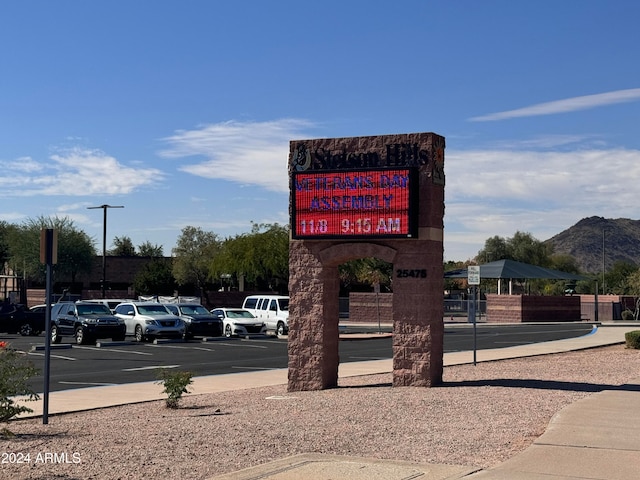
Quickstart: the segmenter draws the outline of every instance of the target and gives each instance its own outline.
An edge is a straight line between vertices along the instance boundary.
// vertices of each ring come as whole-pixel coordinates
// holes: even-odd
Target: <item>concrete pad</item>
[[[597,448],[609,448],[613,449],[635,451],[640,457],[640,438],[636,427],[630,427],[622,428],[618,426],[603,426],[595,427],[591,424],[579,425],[564,425],[551,425],[544,434],[535,441],[535,445],[552,445]],[[629,418],[626,418],[627,424],[629,423]]]
[[[208,480],[333,480],[339,479],[360,480],[400,480],[418,478],[429,480],[455,480],[460,479],[476,471],[476,468],[463,466],[414,463],[375,459],[315,454],[304,454],[290,457],[254,467],[223,475],[209,478]]]
[[[485,472],[476,478],[488,479],[507,478],[516,480],[535,478],[529,475],[543,475],[547,478],[561,478],[603,480],[628,480],[637,478],[640,471],[640,456],[637,451],[629,451],[606,449],[568,447],[553,445],[534,445],[494,469]],[[508,475],[501,477],[494,475],[499,473]]]

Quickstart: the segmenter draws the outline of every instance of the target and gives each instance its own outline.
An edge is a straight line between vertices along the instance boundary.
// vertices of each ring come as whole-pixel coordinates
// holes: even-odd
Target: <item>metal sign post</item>
[[[480,284],[480,266],[468,266],[467,270],[468,276],[468,282],[469,286],[472,286],[473,308],[473,312],[469,311],[469,316],[473,315],[472,319],[473,325],[473,364],[476,365],[477,361],[477,328],[476,315],[479,305],[477,296],[479,295],[479,289],[477,288]]]
[[[50,375],[51,325],[52,283],[52,265],[57,263],[57,231],[53,229],[42,229],[40,236],[40,261],[46,265],[46,284],[45,301],[46,305],[45,312],[45,346],[44,369],[43,408],[43,424],[48,424],[48,418]]]

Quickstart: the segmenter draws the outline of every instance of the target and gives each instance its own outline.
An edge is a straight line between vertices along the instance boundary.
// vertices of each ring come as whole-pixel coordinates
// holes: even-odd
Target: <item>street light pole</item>
[[[605,230],[603,227],[602,238],[602,294],[605,295]]]
[[[107,208],[124,208],[124,206],[115,206],[104,204],[100,206],[90,207],[86,207],[89,209],[103,209],[103,239],[102,272],[101,289],[102,299],[106,298],[106,242],[107,220]]]

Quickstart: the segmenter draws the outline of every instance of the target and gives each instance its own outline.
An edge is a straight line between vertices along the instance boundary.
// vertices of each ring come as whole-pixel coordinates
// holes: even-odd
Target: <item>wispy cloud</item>
[[[12,172],[11,177],[0,177],[3,187],[0,193],[0,197],[21,197],[47,195],[82,196],[128,194],[143,186],[153,184],[164,178],[164,173],[155,168],[133,168],[122,164],[115,158],[99,150],[79,148],[72,148],[62,150],[50,156],[48,161],[40,162],[28,157],[22,158],[15,161],[0,161],[0,169],[5,172]],[[16,172],[20,175],[12,174]]]
[[[637,218],[635,186],[640,182],[640,151],[620,148],[610,149],[587,148],[570,151],[537,151],[530,149],[507,148],[483,150],[452,150],[446,152],[445,167],[447,182],[445,189],[447,201],[445,220],[445,258],[449,260],[464,260],[471,257],[484,246],[486,240],[495,235],[510,237],[517,231],[529,232],[539,240],[546,240],[559,233],[583,218],[592,216]],[[447,231],[456,232],[447,236]]]
[[[640,99],[640,88],[634,88],[598,94],[576,97],[533,105],[528,107],[470,118],[471,121],[494,121],[522,117],[526,117],[557,114],[589,109],[614,104],[636,101]]]
[[[309,121],[298,119],[284,119],[267,122],[240,122],[234,121],[205,125],[193,130],[180,130],[173,135],[163,139],[169,146],[158,154],[166,158],[181,158],[195,156],[205,157],[203,162],[180,166],[180,170],[205,178],[229,180],[243,184],[258,185],[272,191],[288,192],[287,160],[290,140],[301,137],[303,131],[313,126]]]

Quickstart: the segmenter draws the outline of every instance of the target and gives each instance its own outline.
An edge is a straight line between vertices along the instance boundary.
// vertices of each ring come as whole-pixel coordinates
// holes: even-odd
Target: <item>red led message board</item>
[[[292,172],[292,235],[293,239],[318,238],[386,238],[397,237],[406,238],[417,237],[417,218],[418,180],[417,169],[411,168],[395,169]]]

